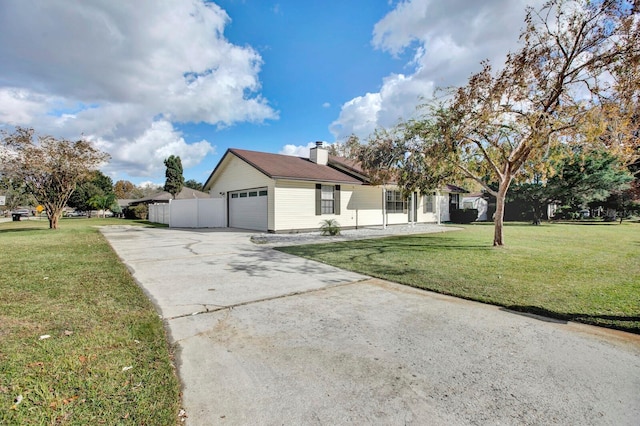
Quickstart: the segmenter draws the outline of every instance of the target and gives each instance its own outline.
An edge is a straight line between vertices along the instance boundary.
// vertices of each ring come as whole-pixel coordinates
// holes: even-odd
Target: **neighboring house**
[[[160,191],[149,196],[138,199],[122,200],[118,200],[118,202],[122,208],[133,206],[140,204],[145,204],[168,203],[174,198],[171,193],[164,191]],[[200,191],[192,189],[184,186],[181,191],[176,195],[175,199],[178,200],[201,198],[211,198],[210,194]]]
[[[462,205],[461,208],[464,209],[474,209],[478,210],[477,221],[487,221],[488,219],[487,210],[488,212],[488,200],[484,196],[484,192],[478,192],[464,195],[461,200]]]
[[[209,192],[212,197],[225,199],[226,226],[237,228],[274,232],[291,232],[317,230],[324,219],[336,219],[342,228],[351,228],[420,222],[438,223],[449,220],[449,209],[459,206],[459,193],[467,191],[450,185],[440,191],[425,195],[414,193],[406,200],[395,185],[378,186],[370,185],[366,176],[356,162],[344,158],[330,156],[320,142],[311,150],[309,159],[291,156],[236,149],[228,149],[204,185],[204,190]]]

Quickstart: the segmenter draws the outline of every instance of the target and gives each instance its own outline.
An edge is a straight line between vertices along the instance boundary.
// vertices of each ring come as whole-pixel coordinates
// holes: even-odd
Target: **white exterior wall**
[[[417,200],[418,204],[417,215],[417,223],[438,223],[438,216],[437,218],[438,211],[438,204],[442,195],[434,195],[433,208],[434,211],[430,212],[426,212],[426,200],[425,195],[418,194],[418,198]]]
[[[278,232],[285,232],[291,230],[298,230],[317,229],[325,219],[336,219],[341,226],[350,228],[372,226],[381,226],[383,222],[383,203],[384,197],[382,187],[363,185],[356,185],[342,184],[340,192],[340,215],[315,215],[315,192],[316,182],[306,182],[287,180],[278,180],[273,191],[275,200],[274,211],[275,220],[274,227],[269,229]],[[448,194],[444,193],[435,197],[434,204],[434,212],[425,212],[423,195],[417,195],[417,223],[438,223],[437,213],[441,213],[441,221],[449,221]],[[408,224],[409,218],[407,211],[402,213],[386,213],[388,225]]]
[[[306,182],[286,180],[278,180],[274,189],[275,209],[275,231],[315,229],[319,228],[323,220],[334,219],[343,227],[357,227],[382,225],[382,213],[381,209],[382,195],[382,188],[360,185],[340,184],[340,215],[329,214],[315,215],[316,198],[316,182]]]
[[[275,218],[273,230],[275,231],[298,230],[318,228],[321,220],[320,216],[315,216],[315,182],[306,182],[283,180],[279,180],[275,182],[274,195],[274,214]],[[336,215],[331,215],[333,219]]]
[[[349,185],[351,192],[349,199],[342,198],[342,209],[341,211],[347,220],[348,226],[353,227],[379,226],[383,224],[382,204],[383,196],[382,188],[373,186],[361,185]]]
[[[220,167],[216,181],[212,186],[209,192],[212,198],[221,198],[228,202],[227,197],[229,192],[238,190],[260,188],[267,187],[268,195],[267,207],[268,219],[268,230],[275,230],[274,225],[274,181],[270,178],[234,155],[228,155],[224,163]],[[227,214],[227,208],[225,203],[225,215]],[[225,224],[228,224],[228,220],[225,216]]]

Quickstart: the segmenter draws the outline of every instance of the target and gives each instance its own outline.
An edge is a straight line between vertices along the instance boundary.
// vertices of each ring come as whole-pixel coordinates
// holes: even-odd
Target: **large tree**
[[[618,158],[605,151],[596,151],[588,153],[576,152],[571,156],[564,159],[559,165],[557,173],[546,181],[546,193],[547,200],[578,208],[585,208],[589,203],[606,200],[611,193],[628,189],[633,177],[626,168],[622,167]]]
[[[519,204],[525,208],[525,213],[532,213],[534,222],[538,224],[548,204],[559,204],[566,210],[576,212],[591,205],[602,204],[613,194],[621,193],[627,189],[633,178],[627,167],[623,166],[618,158],[607,151],[586,151],[579,149],[552,161],[553,174],[545,182],[538,179],[514,185],[507,197],[508,203]]]
[[[94,171],[90,176],[77,183],[76,188],[70,197],[67,204],[69,206],[81,211],[90,211],[95,208],[93,203],[89,201],[95,197],[109,196],[114,194],[112,179],[104,174],[100,171]]]
[[[203,184],[199,182],[194,179],[188,179],[184,184],[185,187],[199,191],[202,191],[203,189]]]
[[[34,129],[18,128],[12,133],[3,132],[2,145],[0,149],[0,162],[2,173],[25,183],[27,189],[45,209],[48,216],[50,229],[58,229],[58,221],[66,204],[74,190],[78,182],[86,178],[109,158],[108,154],[101,152],[85,140],[71,141],[64,139],[57,139],[51,136],[35,136]]]
[[[132,182],[125,180],[118,180],[115,184],[113,190],[115,194],[117,199],[131,199],[138,198],[136,192],[136,186]]]
[[[164,191],[170,192],[174,199],[177,194],[181,191],[184,185],[183,169],[180,157],[172,155],[164,160],[164,163],[166,167],[166,171],[165,173],[166,179],[164,187]]]
[[[620,0],[579,1],[549,0],[538,10],[528,9],[519,50],[509,54],[503,67],[496,71],[485,61],[481,71],[471,76],[467,84],[455,90],[440,103],[430,105],[424,118],[401,124],[404,141],[409,150],[407,154],[423,165],[447,164],[449,174],[476,181],[497,199],[493,245],[504,246],[503,225],[505,198],[512,181],[538,173],[544,176],[547,171],[546,156],[553,145],[580,145],[606,149],[629,160],[638,154],[637,113],[640,73],[640,21],[636,2]]]

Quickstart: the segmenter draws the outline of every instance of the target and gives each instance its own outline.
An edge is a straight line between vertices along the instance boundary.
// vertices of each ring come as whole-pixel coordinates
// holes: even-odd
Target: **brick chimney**
[[[321,165],[327,165],[328,161],[328,151],[324,147],[322,141],[316,141],[316,146],[310,149],[310,160],[315,163]]]

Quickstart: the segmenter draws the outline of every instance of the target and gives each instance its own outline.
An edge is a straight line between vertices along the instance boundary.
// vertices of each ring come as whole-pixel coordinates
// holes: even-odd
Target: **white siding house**
[[[211,197],[225,199],[226,226],[272,232],[293,232],[317,230],[325,219],[336,219],[342,228],[351,228],[412,223],[435,223],[449,220],[449,193],[462,189],[449,186],[442,191],[424,195],[416,193],[408,199],[402,199],[397,187],[389,184],[385,187],[370,185],[362,170],[353,162],[344,158],[329,156],[326,150],[319,144],[311,150],[310,159],[297,157],[235,149],[228,149],[204,185],[204,190],[209,192]]]

